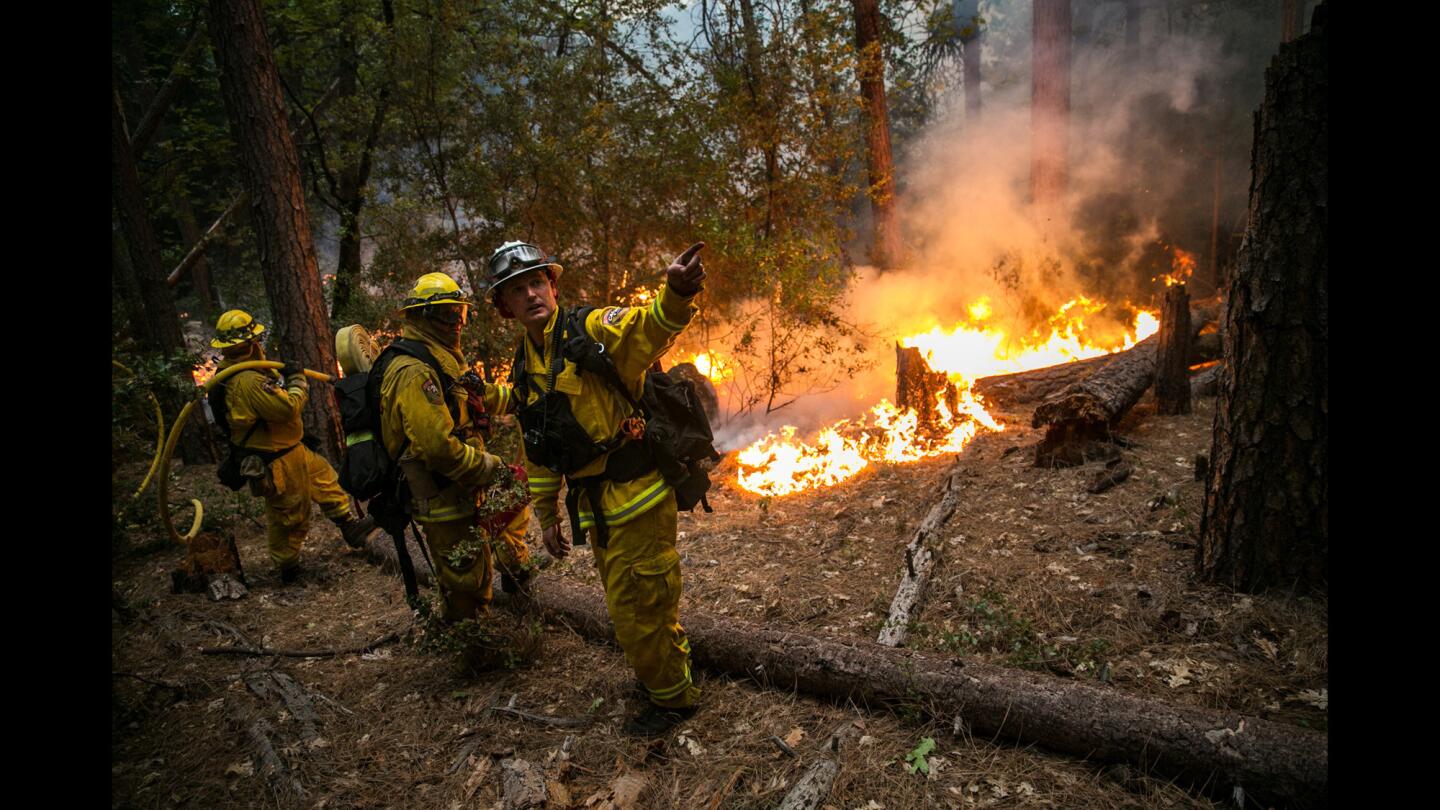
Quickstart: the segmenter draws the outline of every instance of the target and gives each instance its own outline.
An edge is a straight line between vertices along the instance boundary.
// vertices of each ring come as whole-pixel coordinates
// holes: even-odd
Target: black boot
[[[374,517],[369,515],[363,518],[356,518],[352,512],[343,516],[332,521],[339,527],[346,545],[353,549],[364,549],[366,537],[377,527]]]
[[[299,563],[280,569],[280,577],[283,584],[291,584],[297,581],[303,573],[303,570]]]
[[[693,717],[698,707],[668,708],[659,706],[647,700],[641,709],[625,723],[622,730],[627,736],[649,738],[662,736],[678,724]]]

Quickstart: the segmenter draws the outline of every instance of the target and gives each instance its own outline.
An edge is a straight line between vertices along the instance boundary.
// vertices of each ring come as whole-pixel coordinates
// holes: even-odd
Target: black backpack
[[[427,347],[418,341],[396,338],[377,358],[370,371],[350,375],[334,383],[346,439],[346,454],[339,473],[339,481],[343,489],[361,501],[381,500],[381,504],[372,503],[371,510],[380,521],[383,517],[377,506],[403,507],[408,498],[403,498],[395,491],[398,479],[398,465],[385,449],[381,429],[380,387],[386,371],[397,356],[406,355],[419,359],[436,372],[442,383],[442,390],[448,390],[453,381],[443,371]],[[403,455],[405,448],[403,444],[398,453]]]
[[[536,402],[523,406],[519,413],[527,456],[532,461],[567,476],[612,449],[603,478],[614,481],[628,481],[655,469],[675,491],[678,509],[691,512],[698,503],[708,512],[712,511],[704,497],[711,484],[703,462],[721,458],[715,449],[709,419],[691,381],[655,368],[648,371],[641,396],[637,402],[623,383],[609,354],[584,328],[585,320],[594,307],[579,307],[563,312],[562,324],[557,324],[547,394],[534,385],[524,367],[525,351],[522,341],[512,365],[511,380],[520,396],[527,398],[526,388],[534,388],[541,396]],[[567,396],[554,390],[555,377],[563,359],[573,362],[582,372],[595,374],[617,392],[646,421],[642,441],[625,443],[622,433],[605,442],[595,442],[572,415]]]

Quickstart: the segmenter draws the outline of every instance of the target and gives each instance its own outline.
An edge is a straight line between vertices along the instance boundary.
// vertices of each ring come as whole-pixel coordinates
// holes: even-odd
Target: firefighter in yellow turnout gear
[[[448,622],[483,616],[491,600],[494,565],[488,546],[454,566],[445,557],[453,548],[474,536],[477,490],[488,485],[505,465],[500,458],[487,452],[482,438],[473,425],[465,390],[457,385],[446,386],[424,359],[402,354],[387,365],[381,384],[381,424],[385,450],[401,465],[412,492],[411,515],[423,528],[445,604],[444,617]],[[453,279],[440,272],[422,275],[404,303],[405,323],[401,338],[423,344],[451,382],[465,373],[459,337],[470,305]],[[530,513],[528,508],[520,511],[503,531],[499,551],[501,570],[521,588],[528,578],[529,553],[524,541]],[[487,385],[483,403],[493,414],[510,409],[508,387]]]
[[[587,530],[618,641],[649,696],[647,706],[626,724],[625,732],[639,736],[658,735],[692,713],[699,694],[690,672],[690,644],[678,617],[682,580],[677,549],[677,508],[675,494],[656,469],[627,481],[604,480],[578,485],[578,530]],[[632,407],[604,381],[556,354],[555,338],[565,316],[554,300],[562,267],[532,245],[510,241],[490,258],[490,285],[493,302],[503,317],[518,319],[527,331],[523,341],[524,378],[513,392],[518,409],[534,404],[549,390],[565,394],[574,419],[593,442],[605,443],[618,435],[623,420],[632,415]],[[642,395],[646,370],[664,355],[698,309],[692,302],[704,279],[698,244],[686,250],[667,270],[667,281],[650,304],[640,307],[605,307],[589,312],[583,329],[609,353],[623,384],[636,399]],[[558,493],[566,476],[572,481],[604,474],[611,454],[607,452],[564,476],[526,456],[526,470],[545,545],[554,556],[563,557],[571,545],[559,531]],[[603,539],[595,517],[598,509],[607,537]]]
[[[375,523],[369,518],[357,519],[330,463],[301,443],[304,432],[301,413],[309,395],[307,379],[298,364],[287,364],[283,370],[243,370],[222,384],[224,416],[229,428],[231,443],[255,452],[263,468],[250,461],[250,485],[252,493],[262,496],[266,502],[267,538],[270,556],[285,582],[294,581],[301,571],[298,557],[309,527],[312,500],[320,506],[324,515],[340,527],[344,541],[352,547],[360,547]],[[221,370],[245,361],[266,360],[261,336],[266,328],[240,309],[221,314],[211,346],[222,350]]]

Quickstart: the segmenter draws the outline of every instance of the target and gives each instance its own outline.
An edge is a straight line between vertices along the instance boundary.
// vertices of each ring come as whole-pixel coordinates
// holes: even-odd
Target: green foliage
[[[909,763],[906,767],[907,771],[912,774],[917,772],[928,775],[929,771],[929,765],[927,757],[935,748],[935,742],[933,738],[923,737],[915,748],[906,755],[905,759]]]
[[[537,615],[513,616],[492,614],[481,620],[470,618],[454,622],[445,621],[439,597],[420,597],[409,602],[419,629],[412,642],[419,652],[454,657],[458,666],[475,673],[499,669],[511,670],[529,664],[538,654],[544,630]]]
[[[1085,643],[1042,640],[1027,617],[1017,615],[1010,607],[1002,594],[994,591],[987,591],[978,598],[970,601],[964,607],[959,629],[942,629],[939,634],[940,645],[944,650],[961,655],[979,652],[1000,653],[1007,664],[1026,669],[1041,669],[1059,666],[1069,669],[1073,674],[1090,673],[1091,677],[1098,677],[1108,646],[1106,641],[1097,638]]]

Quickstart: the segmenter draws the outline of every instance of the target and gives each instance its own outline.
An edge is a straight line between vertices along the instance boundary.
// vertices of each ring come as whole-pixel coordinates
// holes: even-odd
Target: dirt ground
[[[561,625],[545,627],[543,653],[529,666],[474,676],[445,656],[420,652],[401,639],[367,653],[315,658],[204,655],[200,648],[246,644],[307,649],[355,647],[411,625],[400,582],[346,547],[318,511],[304,553],[308,578],[285,586],[269,567],[259,501],[220,489],[209,466],[175,469],[176,524],[190,525],[189,496],[205,501],[207,531],[233,532],[250,585],[248,597],[224,602],[170,591],[170,574],[185,554],[162,539],[149,492],[135,505],[127,500],[145,470],[143,464],[122,466],[115,477],[116,536],[112,545],[112,807],[499,807],[506,770],[523,759],[547,780],[552,807],[773,808],[821,756],[834,730],[855,723],[826,806],[837,808],[1002,807],[1212,807],[1212,800],[1138,772],[952,734],[948,725],[779,692],[725,676],[699,672],[703,711],[661,744],[621,737],[618,726],[635,707],[633,677],[617,647],[584,641]],[[714,473],[713,514],[681,514],[679,543],[686,583],[682,611],[711,612],[828,635],[875,638],[901,575],[904,547],[955,463],[964,470],[963,498],[943,533],[938,566],[908,645],[1008,666],[1038,669],[1163,701],[1232,709],[1313,729],[1327,728],[1328,606],[1319,599],[1240,595],[1190,582],[1201,499],[1193,459],[1208,450],[1214,399],[1200,399],[1192,416],[1159,417],[1148,395],[1121,424],[1133,475],[1108,493],[1089,495],[1085,486],[1103,465],[1061,470],[1032,468],[1030,448],[1039,438],[1023,408],[1004,415],[1005,432],[983,434],[961,456],[869,469],[840,487],[767,500],[737,489],[731,460]],[[541,574],[597,583],[588,547]],[[906,754],[933,738],[927,773],[909,771]],[[508,704],[559,726],[488,709]],[[255,754],[267,739],[283,775]]]

